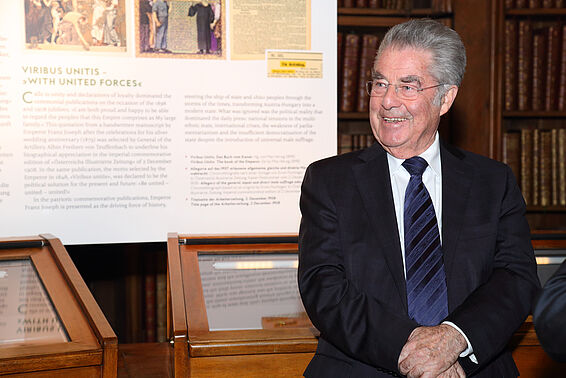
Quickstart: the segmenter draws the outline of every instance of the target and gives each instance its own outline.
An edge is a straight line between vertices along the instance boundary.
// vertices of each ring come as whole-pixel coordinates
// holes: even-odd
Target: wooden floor
[[[173,377],[173,368],[171,364],[171,355],[172,349],[168,343],[144,343],[142,344],[125,344],[119,346],[118,369],[118,377],[124,378],[127,377],[135,378],[154,377]],[[544,352],[540,346],[517,346],[513,352],[513,356],[518,366],[522,378],[553,378],[566,377],[566,363],[558,363],[554,361]],[[245,372],[233,372],[233,376],[246,377]]]

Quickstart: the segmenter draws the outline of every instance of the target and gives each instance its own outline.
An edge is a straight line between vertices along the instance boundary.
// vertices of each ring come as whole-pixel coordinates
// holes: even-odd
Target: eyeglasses
[[[395,90],[396,95],[401,98],[409,100],[414,99],[419,95],[417,94],[427,89],[435,88],[444,85],[444,83],[422,88],[409,84],[393,84],[387,83],[383,81],[368,81],[366,84],[366,91],[370,97],[381,97],[385,96],[389,87],[392,86]]]

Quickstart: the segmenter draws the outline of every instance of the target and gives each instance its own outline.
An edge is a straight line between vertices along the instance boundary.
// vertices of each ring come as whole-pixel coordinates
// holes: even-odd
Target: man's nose
[[[387,88],[386,92],[382,98],[381,105],[386,109],[397,107],[401,105],[401,101],[397,95],[396,88],[394,85],[389,85]]]

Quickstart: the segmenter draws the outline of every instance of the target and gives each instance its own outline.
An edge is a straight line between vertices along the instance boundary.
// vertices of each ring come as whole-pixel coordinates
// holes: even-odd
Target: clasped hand
[[[459,354],[467,348],[467,344],[465,339],[453,326],[442,324],[437,326],[416,328],[410,335],[401,352],[399,357],[398,364],[400,372],[410,378],[430,378],[439,377],[443,378],[458,377],[466,377],[465,373],[463,369],[457,361]]]

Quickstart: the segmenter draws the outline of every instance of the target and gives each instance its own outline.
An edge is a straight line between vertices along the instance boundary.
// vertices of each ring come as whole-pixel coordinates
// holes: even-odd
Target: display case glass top
[[[223,251],[217,251],[213,253],[201,251],[198,255],[199,267],[208,321],[210,330],[265,329],[289,327],[311,326],[301,302],[297,286],[297,274],[298,260],[297,253],[292,251],[281,251],[277,253],[259,253],[259,251],[251,251],[247,253],[227,253]]]
[[[41,342],[48,343],[69,341],[66,331],[60,320],[31,260],[25,257],[24,259],[0,260],[0,344],[4,344],[28,342]]]

